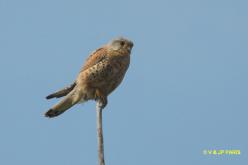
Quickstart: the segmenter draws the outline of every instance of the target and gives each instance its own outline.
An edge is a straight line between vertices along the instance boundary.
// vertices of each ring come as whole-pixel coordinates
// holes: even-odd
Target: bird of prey
[[[79,73],[75,81],[69,86],[63,89],[51,94],[46,97],[47,99],[64,97],[61,101],[48,110],[45,114],[45,116],[50,118],[55,117],[61,114],[76,104],[85,102],[89,100],[97,100],[99,99],[102,103],[102,109],[107,105],[107,98],[110,93],[121,83],[127,70],[129,66],[130,60],[130,54],[133,46],[133,42],[127,39],[121,37],[111,41],[107,44],[93,52],[88,58]]]

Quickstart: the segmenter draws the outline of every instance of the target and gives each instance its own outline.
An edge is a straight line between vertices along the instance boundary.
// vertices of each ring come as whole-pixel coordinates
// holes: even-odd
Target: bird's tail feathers
[[[72,91],[64,98],[58,103],[55,105],[45,113],[45,116],[50,118],[55,117],[63,113],[74,105],[81,101],[81,97],[79,93],[74,90]]]

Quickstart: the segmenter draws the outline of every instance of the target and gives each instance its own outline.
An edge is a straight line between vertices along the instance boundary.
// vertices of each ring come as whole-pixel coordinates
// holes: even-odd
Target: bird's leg
[[[102,109],[107,105],[108,101],[107,102],[107,97],[98,89],[96,89],[95,94],[95,99],[98,103],[98,106],[102,107],[100,108]]]

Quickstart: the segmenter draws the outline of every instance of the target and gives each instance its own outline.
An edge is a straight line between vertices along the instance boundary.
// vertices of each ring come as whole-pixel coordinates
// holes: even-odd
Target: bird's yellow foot
[[[96,89],[95,94],[95,100],[101,104],[98,105],[100,105],[102,109],[107,105],[107,97],[104,95],[103,95],[99,89]]]

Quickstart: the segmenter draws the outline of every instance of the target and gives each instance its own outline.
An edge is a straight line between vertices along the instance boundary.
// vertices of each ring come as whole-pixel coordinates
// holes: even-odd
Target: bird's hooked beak
[[[130,41],[127,48],[129,52],[130,51],[131,51],[133,47],[133,43],[134,42]]]

